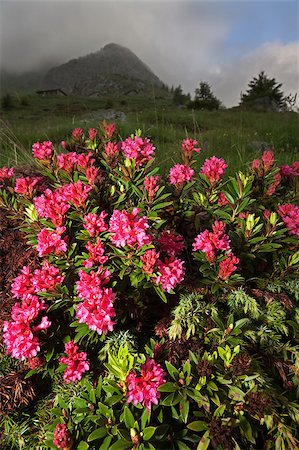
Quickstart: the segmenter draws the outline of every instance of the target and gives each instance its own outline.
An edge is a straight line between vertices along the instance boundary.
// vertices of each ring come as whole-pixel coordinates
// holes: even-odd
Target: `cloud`
[[[269,42],[246,54],[239,58],[232,61],[228,64],[218,66],[214,73],[212,69],[207,75],[207,79],[213,84],[214,91],[227,107],[239,104],[240,93],[246,91],[249,81],[258,74],[261,70],[265,71],[268,77],[275,78],[277,82],[282,83],[282,91],[286,94],[299,92],[298,72],[299,70],[299,42],[292,42],[285,44],[278,42]]]

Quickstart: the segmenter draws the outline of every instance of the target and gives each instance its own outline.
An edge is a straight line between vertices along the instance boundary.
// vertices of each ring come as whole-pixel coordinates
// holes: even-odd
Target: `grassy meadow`
[[[124,138],[138,128],[142,128],[143,134],[151,138],[156,146],[157,160],[165,171],[179,159],[180,141],[187,136],[196,138],[203,149],[202,160],[213,155],[225,158],[231,172],[244,167],[268,144],[275,152],[276,157],[280,164],[290,163],[298,159],[299,143],[299,114],[292,112],[282,113],[242,111],[237,108],[214,111],[195,111],[179,108],[173,105],[170,99],[152,97],[148,99],[139,97],[111,98],[55,97],[40,97],[36,95],[21,97],[15,95],[11,107],[0,110],[0,165],[32,164],[31,146],[35,141],[51,140],[57,143],[67,137],[75,127],[87,128],[97,126],[102,116],[112,110],[125,113],[125,119],[117,120],[119,137]]]

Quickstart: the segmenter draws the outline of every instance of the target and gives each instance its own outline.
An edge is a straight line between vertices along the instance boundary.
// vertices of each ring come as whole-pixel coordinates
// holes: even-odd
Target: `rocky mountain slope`
[[[51,89],[60,88],[71,94],[87,96],[101,96],[114,94],[125,95],[144,94],[152,92],[153,87],[163,89],[163,84],[147,65],[140,60],[131,50],[117,44],[111,43],[102,48],[100,51],[75,59],[56,67],[50,69],[44,78],[42,84],[42,89]]]

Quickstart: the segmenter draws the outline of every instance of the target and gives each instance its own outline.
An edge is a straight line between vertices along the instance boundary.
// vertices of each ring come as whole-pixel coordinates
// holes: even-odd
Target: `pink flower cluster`
[[[195,239],[193,246],[193,251],[197,251],[199,250],[205,253],[207,258],[210,262],[214,261],[216,254],[219,250],[222,251],[226,251],[230,249],[230,241],[228,236],[225,232],[225,223],[216,220],[212,226],[212,231],[206,230],[199,234]]]
[[[62,238],[62,234],[65,232],[66,228],[64,227],[58,227],[55,231],[51,231],[45,228],[40,231],[37,236],[38,243],[36,249],[40,257],[43,257],[51,253],[55,253],[56,255],[67,250],[66,238]]]
[[[201,172],[202,174],[206,175],[211,185],[213,185],[217,183],[222,177],[226,168],[228,167],[223,158],[219,158],[215,156],[214,156],[209,159],[206,159],[202,167]]]
[[[160,248],[163,252],[167,253],[168,256],[177,256],[181,254],[184,249],[184,241],[183,237],[179,234],[176,233],[172,230],[170,230],[164,229],[161,233],[157,240],[157,242]]]
[[[229,203],[229,202],[226,197],[224,193],[222,192],[221,191],[218,195],[218,205],[223,206],[228,205]]]
[[[57,190],[61,196],[61,197],[65,203],[67,202],[71,202],[77,208],[78,208],[82,207],[85,203],[88,197],[88,193],[92,190],[91,186],[86,185],[79,180],[75,183],[70,183],[66,185],[63,186]]]
[[[169,172],[169,178],[170,184],[174,185],[178,187],[182,187],[184,183],[189,182],[194,174],[194,170],[188,166],[183,164],[177,164],[171,168]]]
[[[58,449],[63,450],[70,450],[72,447],[72,438],[69,430],[68,429],[66,424],[59,424],[61,423],[57,424],[54,432],[54,436],[53,443]]]
[[[165,383],[165,374],[161,366],[152,359],[147,359],[145,363],[141,366],[139,378],[132,370],[128,375],[126,379],[127,387],[127,403],[132,403],[136,406],[139,402],[150,412],[152,404],[157,405],[160,397],[160,393],[158,390],[159,386]]]
[[[32,147],[33,154],[34,158],[38,159],[39,160],[50,160],[52,156],[53,152],[53,143],[50,141],[45,141],[41,143],[39,142],[34,143]]]
[[[146,216],[140,217],[138,215],[141,209],[137,208],[133,208],[132,214],[126,211],[114,210],[114,211],[110,219],[109,226],[110,239],[113,244],[117,247],[132,246],[142,247],[144,245],[150,244],[152,239],[150,235],[148,235],[146,231],[149,226]]]
[[[90,236],[96,236],[100,233],[108,230],[108,227],[105,222],[105,218],[109,215],[104,211],[102,211],[99,215],[92,213],[86,214],[83,218],[83,225],[85,229],[86,229]]]
[[[90,128],[88,131],[88,136],[90,141],[94,141],[96,139],[98,131],[97,133],[97,130],[94,128]]]
[[[118,154],[119,150],[119,146],[116,144],[110,141],[104,145],[104,151],[110,160],[111,159],[112,159]]]
[[[63,225],[65,218],[67,212],[70,207],[60,189],[56,189],[55,191],[51,191],[50,189],[46,189],[45,192],[41,196],[34,198],[34,205],[39,217],[42,218],[50,219],[56,227]]]
[[[299,206],[288,203],[286,204],[280,205],[277,211],[282,218],[285,225],[288,230],[290,235],[294,235],[299,236]]]
[[[266,193],[267,196],[271,196],[275,193],[278,186],[280,185],[281,181],[281,175],[278,171],[278,173],[274,174],[273,181],[268,187]]]
[[[65,346],[65,352],[68,356],[59,358],[59,363],[68,365],[64,373],[63,377],[66,383],[73,382],[81,380],[83,373],[89,370],[89,363],[87,360],[87,356],[86,352],[78,352],[79,347],[74,344],[74,341],[69,341]]]
[[[113,135],[114,134],[116,129],[116,125],[113,123],[108,123],[105,121],[103,121],[101,125],[104,133],[104,137],[107,139],[111,139]]]
[[[269,149],[268,149],[263,152],[263,154],[261,160],[257,159],[253,160],[251,167],[252,171],[257,172],[259,176],[263,176],[269,172],[273,166],[275,161],[273,151]]]
[[[43,181],[43,177],[21,177],[16,179],[16,181],[14,191],[19,194],[27,196],[32,197],[34,191],[39,184]]]
[[[14,305],[11,313],[13,321],[4,323],[3,332],[4,330],[4,339],[7,349],[7,353],[14,357],[22,360],[35,357],[40,350],[40,344],[38,338],[35,334],[40,331],[48,328],[51,324],[47,316],[43,316],[39,324],[36,324],[36,320],[41,312],[47,309],[43,300],[40,301],[35,294],[45,290],[50,291],[54,290],[56,285],[62,283],[63,277],[59,275],[59,270],[52,266],[46,261],[41,269],[37,269],[31,274],[29,267],[23,267],[20,275],[16,278],[12,284],[12,290],[13,296],[23,301]]]
[[[156,265],[159,255],[155,249],[148,249],[140,258],[142,262],[142,271],[146,274],[152,274]]]
[[[295,161],[290,167],[289,165],[285,165],[280,167],[280,172],[281,176],[289,178],[290,177],[298,177],[299,175],[299,161]]]
[[[84,267],[89,268],[96,264],[104,264],[108,259],[104,254],[105,250],[104,246],[101,240],[99,238],[94,245],[92,242],[88,242],[86,246],[89,255],[89,259],[85,260],[84,263]]]
[[[192,139],[186,138],[188,139],[184,139],[182,143],[182,152],[188,155],[189,156],[194,152],[200,153],[201,149],[202,148],[195,147],[198,145],[198,141],[194,139]]]
[[[231,251],[219,264],[219,269],[220,267],[219,273],[219,277],[223,280],[227,280],[232,274],[232,273],[236,271],[237,267],[237,265],[240,261]]]
[[[167,292],[170,292],[175,286],[183,281],[185,272],[184,263],[181,259],[175,259],[174,257],[170,257],[163,262],[160,260],[157,261],[157,266],[159,274],[154,280],[156,284],[161,284],[162,289]]]
[[[125,157],[132,161],[135,160],[136,167],[138,168],[142,166],[152,159],[154,154],[155,148],[147,137],[143,140],[140,136],[134,136],[134,138],[130,137],[121,143],[121,148],[124,153]]]
[[[152,201],[160,187],[158,183],[159,183],[159,176],[152,176],[148,177],[146,176],[144,180],[144,186],[147,192],[149,200]]]
[[[72,136],[75,140],[80,141],[81,141],[81,140],[83,136],[83,129],[81,128],[74,128],[72,132]]]
[[[79,276],[80,280],[76,282],[78,297],[83,301],[76,306],[76,314],[79,320],[79,323],[86,323],[91,330],[95,331],[99,334],[106,333],[113,330],[114,321],[112,320],[115,316],[115,312],[113,306],[113,302],[116,297],[111,288],[107,288],[105,287],[110,280],[110,271],[99,268],[97,272],[92,271],[88,274],[82,270],[79,271]]]
[[[68,172],[75,170],[76,166],[81,169],[85,172],[86,171],[88,167],[92,166],[94,164],[95,160],[92,156],[93,156],[92,152],[88,152],[87,154],[83,153],[78,154],[74,152],[68,152],[70,153],[65,153],[58,155],[57,156],[57,165],[59,169],[62,169]]]
[[[1,183],[5,182],[7,180],[11,179],[14,175],[14,169],[12,168],[8,168],[4,166],[0,168],[0,183]],[[3,186],[0,184],[0,188],[1,187]]]

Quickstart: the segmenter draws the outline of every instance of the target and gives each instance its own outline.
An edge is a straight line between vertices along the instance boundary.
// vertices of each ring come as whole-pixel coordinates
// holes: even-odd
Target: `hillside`
[[[111,43],[102,48],[101,50],[73,60],[49,70],[42,82],[42,88],[46,89],[63,88],[67,93],[83,96],[101,96],[113,94],[126,95],[131,95],[142,93],[143,95],[152,91],[153,86],[160,89],[163,89],[163,84],[147,65],[140,60],[131,50],[117,44]]]

